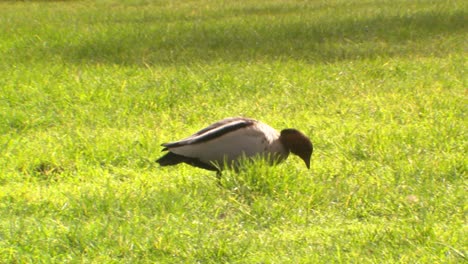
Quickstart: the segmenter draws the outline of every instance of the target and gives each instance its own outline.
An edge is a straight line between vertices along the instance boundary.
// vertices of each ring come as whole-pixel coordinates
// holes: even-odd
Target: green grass
[[[463,1],[324,0],[310,1],[184,1],[0,1],[0,247],[0,263],[466,263],[468,254],[467,201],[467,81],[466,74],[467,4]],[[183,165],[170,168],[159,168],[154,162],[161,154],[159,144],[186,136],[221,118],[240,115],[256,118],[277,128],[296,127],[311,137],[315,147],[311,170],[307,170],[300,159],[291,156],[285,163],[270,168],[260,161],[238,173],[228,171],[223,174],[222,187],[217,186],[215,174]]]

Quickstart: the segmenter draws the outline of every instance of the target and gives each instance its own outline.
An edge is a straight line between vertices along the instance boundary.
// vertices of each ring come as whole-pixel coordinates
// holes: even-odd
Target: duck
[[[238,169],[241,166],[242,158],[252,158],[259,156],[266,159],[271,166],[286,160],[290,153],[296,155],[303,160],[307,168],[310,169],[310,162],[313,151],[313,145],[310,139],[297,129],[291,128],[284,129],[279,132],[270,126],[254,119],[243,117],[229,117],[216,122],[200,130],[189,137],[176,141],[162,144],[162,151],[167,153],[155,161],[161,166],[173,166],[181,163],[185,163],[195,167],[211,171],[216,171],[218,178],[221,176],[221,171],[230,168]]]

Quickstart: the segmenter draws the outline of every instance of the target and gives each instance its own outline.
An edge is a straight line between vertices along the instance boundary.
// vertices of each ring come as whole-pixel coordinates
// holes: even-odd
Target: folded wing
[[[176,148],[188,145],[192,145],[201,143],[216,139],[221,137],[227,134],[237,130],[243,128],[253,125],[255,121],[250,119],[242,118],[227,118],[211,125],[199,131],[187,138],[178,141],[161,144],[166,148],[162,150],[166,150]]]

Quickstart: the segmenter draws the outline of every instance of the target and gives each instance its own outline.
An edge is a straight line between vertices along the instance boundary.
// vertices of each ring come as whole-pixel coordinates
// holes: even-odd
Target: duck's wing
[[[235,131],[239,129],[254,125],[256,121],[252,119],[245,118],[239,117],[235,117],[231,118],[227,118],[217,122],[199,131],[187,138],[178,141],[161,144],[164,148],[163,151],[166,150],[179,147],[196,144],[213,140],[227,134]]]
[[[242,156],[250,157],[268,150],[269,142],[266,138],[265,131],[259,130],[256,125],[249,125],[243,122],[239,123],[236,122],[229,125],[225,125],[196,137],[173,145],[177,147],[170,147],[168,150],[173,153],[186,157],[195,158],[205,163],[210,164],[214,163],[220,165],[226,162],[230,162]]]

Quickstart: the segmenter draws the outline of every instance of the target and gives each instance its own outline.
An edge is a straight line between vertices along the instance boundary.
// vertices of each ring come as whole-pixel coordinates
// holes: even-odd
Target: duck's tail
[[[185,162],[186,158],[183,156],[177,154],[171,153],[173,152],[168,152],[167,154],[155,161],[161,166],[171,166],[176,165],[180,163]]]
[[[176,165],[180,163],[184,163],[200,168],[212,171],[220,171],[217,167],[210,163],[205,163],[196,158],[187,157],[177,154],[170,152],[169,152],[157,160],[155,161],[161,166],[171,166]]]

